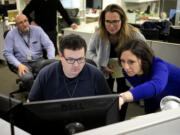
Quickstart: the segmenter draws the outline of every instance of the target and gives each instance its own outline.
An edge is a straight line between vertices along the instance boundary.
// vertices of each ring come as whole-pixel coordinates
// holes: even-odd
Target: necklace
[[[70,90],[68,88],[68,84],[67,84],[64,76],[64,82],[67,93],[68,93],[69,97],[73,97],[75,93],[79,80],[78,78],[76,81],[76,83],[74,88],[71,94]]]

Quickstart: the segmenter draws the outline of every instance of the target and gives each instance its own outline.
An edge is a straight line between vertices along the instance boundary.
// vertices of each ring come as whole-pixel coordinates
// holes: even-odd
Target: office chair
[[[159,40],[159,30],[157,29],[149,29],[141,28],[140,30],[142,34],[143,34],[146,39],[151,40]]]
[[[77,16],[79,12],[79,9],[77,8],[65,8],[66,11],[72,21],[73,22],[77,24],[78,25],[80,25],[80,18]],[[68,23],[66,22],[64,18],[58,18],[58,23],[57,21],[58,28],[58,32],[63,33],[63,28],[65,28],[69,27]]]
[[[169,41],[167,42],[176,43],[180,43],[180,27],[170,27],[170,33],[167,39]]]
[[[9,93],[10,97],[14,97],[14,93],[15,94],[21,93],[26,91],[30,91],[30,90],[19,77],[17,80],[16,78],[16,84],[19,84],[19,88],[16,90]],[[40,70],[47,65],[48,65],[56,61],[57,60],[49,60],[47,61],[46,61],[39,66],[38,68],[33,71],[33,75],[34,79],[35,79]],[[10,70],[11,71],[16,74],[17,74],[17,68],[12,65],[13,64],[8,63],[8,60],[7,63],[8,67]],[[6,36],[9,31],[8,29],[7,31],[5,31],[3,36],[4,38],[4,40]],[[47,57],[44,57],[44,53],[43,56],[46,60]]]
[[[86,57],[86,62],[96,67],[97,67],[96,63],[92,60],[87,58]]]

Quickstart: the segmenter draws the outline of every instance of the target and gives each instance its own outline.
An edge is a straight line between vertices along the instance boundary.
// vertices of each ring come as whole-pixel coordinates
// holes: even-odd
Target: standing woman
[[[111,89],[112,91],[113,89],[114,81],[116,77],[117,85],[117,91],[118,93],[123,92],[129,89],[129,88],[130,87],[126,86],[125,79],[122,73],[118,74],[115,78],[112,78],[112,76],[114,73],[116,68],[115,65],[110,64],[110,61],[115,58],[117,63],[118,59],[117,54],[117,49],[121,46],[125,44],[127,40],[134,39],[140,39],[145,41],[145,40],[144,36],[140,33],[138,29],[127,23],[127,17],[123,9],[119,5],[115,4],[111,4],[106,7],[101,13],[99,19],[99,27],[93,35],[90,40],[90,42],[88,46],[88,56],[97,64],[98,68],[102,70],[106,78]],[[120,114],[122,119],[124,121],[127,108],[127,104],[125,108],[125,105],[123,110],[122,108]]]
[[[173,96],[180,97],[180,68],[176,67],[176,66],[165,61],[157,57],[155,57],[151,49],[144,41],[136,40],[132,40],[120,48],[118,57],[121,65],[122,66],[124,75],[134,88],[130,90],[120,94],[119,103],[119,105],[120,109],[122,105],[126,102],[136,101],[142,99],[144,99],[145,107],[145,113],[151,113],[156,112],[161,109],[160,108],[160,102],[162,98],[169,95]]]

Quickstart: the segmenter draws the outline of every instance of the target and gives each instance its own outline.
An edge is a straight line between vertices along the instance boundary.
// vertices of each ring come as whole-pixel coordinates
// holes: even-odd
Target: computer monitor
[[[100,9],[102,9],[103,0],[86,0],[86,8]]]
[[[176,15],[180,13],[180,10],[175,9],[171,9],[169,15],[169,20],[173,23],[171,24],[176,25],[175,21],[176,19]]]
[[[2,117],[13,108],[18,105],[21,104],[21,101],[15,99],[4,95],[2,94],[0,94],[0,117]]]
[[[85,97],[66,99],[55,100],[37,101],[32,102],[28,103],[24,103],[22,107],[18,108],[18,111],[14,115],[14,124],[18,127],[32,134],[60,134],[65,135],[83,131],[103,126],[114,123],[119,122],[119,111],[118,107],[119,101],[119,94],[113,94],[111,95],[105,95],[97,96]]]

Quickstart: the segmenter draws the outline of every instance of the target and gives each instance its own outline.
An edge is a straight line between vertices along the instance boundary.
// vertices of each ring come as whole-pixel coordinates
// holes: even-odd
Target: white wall
[[[85,8],[86,3],[85,5],[86,0],[60,0],[62,4],[65,8],[77,8],[81,9]]]
[[[20,14],[22,11],[30,1],[31,0],[16,0],[17,9]]]
[[[121,5],[125,5],[124,4],[123,0],[103,0],[103,9],[108,5],[113,3]]]

